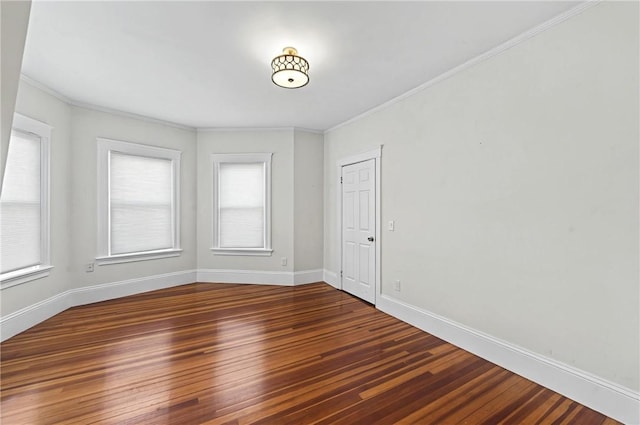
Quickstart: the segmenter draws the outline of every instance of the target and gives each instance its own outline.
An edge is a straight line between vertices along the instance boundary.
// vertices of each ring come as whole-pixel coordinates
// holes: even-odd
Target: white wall
[[[50,143],[50,217],[51,263],[54,267],[47,277],[3,289],[0,295],[2,316],[6,315],[63,292],[70,288],[71,276],[68,269],[70,259],[71,235],[69,231],[69,220],[71,195],[70,188],[71,168],[70,127],[71,111],[67,104],[52,96],[21,81],[19,87],[16,106],[16,112],[53,126]]]
[[[197,136],[198,160],[197,166],[198,182],[198,211],[197,215],[198,235],[198,269],[273,271],[293,272],[293,256],[294,252],[293,231],[294,214],[293,201],[293,130],[285,129],[283,130],[243,130],[221,131],[200,131]],[[210,249],[212,241],[212,207],[213,173],[211,159],[212,153],[262,153],[272,151],[272,241],[273,255],[268,257],[246,256],[232,256],[214,255]],[[288,257],[287,266],[281,266],[281,257]]]
[[[324,137],[320,134],[296,130],[294,136],[294,231],[295,262],[294,267],[295,271],[322,269],[323,265],[323,195]]]
[[[395,219],[396,232],[382,231],[382,294],[638,392],[639,384],[638,187],[638,3],[604,2],[494,57],[484,61],[390,106],[325,134],[325,268],[337,272],[336,204],[335,163],[339,158],[384,145],[382,159],[382,224]],[[401,279],[401,292],[393,291],[391,281]]]
[[[31,5],[31,0],[26,1],[1,1],[0,6],[0,49],[2,56],[0,74],[0,125],[1,129],[0,136],[0,183],[3,179],[10,134],[19,81],[21,67]]]
[[[73,285],[79,287],[114,282],[134,278],[195,269],[196,265],[196,177],[195,173],[196,161],[196,133],[193,131],[74,106],[72,110],[71,129],[71,219],[69,231],[71,235],[71,258],[68,268],[73,275]],[[97,174],[96,170],[97,156],[97,137],[163,147],[182,151],[181,168],[181,245],[183,252],[179,257],[175,257],[119,264],[96,265],[94,273],[85,273],[84,268],[85,264],[94,262],[97,254]]]

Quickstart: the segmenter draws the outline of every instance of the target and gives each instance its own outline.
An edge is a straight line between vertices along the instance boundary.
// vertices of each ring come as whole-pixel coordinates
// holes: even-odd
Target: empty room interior
[[[74,2],[1,0],[1,86],[0,323],[1,349],[0,418],[3,424],[256,424],[499,424],[640,424],[639,98],[639,1],[380,1],[226,2],[218,1]]]

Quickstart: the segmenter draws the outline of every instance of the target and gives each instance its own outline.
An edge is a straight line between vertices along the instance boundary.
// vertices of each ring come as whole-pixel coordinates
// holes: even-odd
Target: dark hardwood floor
[[[187,285],[75,308],[66,311],[1,344],[1,424],[368,424],[613,424],[617,422],[374,309],[369,305],[323,283],[294,287],[212,284]]]

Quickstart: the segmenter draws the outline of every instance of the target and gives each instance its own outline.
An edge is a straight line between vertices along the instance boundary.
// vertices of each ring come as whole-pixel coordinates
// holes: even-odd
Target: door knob
[[[373,236],[369,236],[371,237],[368,237],[368,241],[373,242],[374,241],[374,237]]]

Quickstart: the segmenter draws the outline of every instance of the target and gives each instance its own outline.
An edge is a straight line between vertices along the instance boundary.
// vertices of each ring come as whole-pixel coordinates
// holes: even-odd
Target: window
[[[7,159],[0,197],[0,280],[4,288],[47,276],[51,268],[50,261],[49,234],[49,146],[51,127],[43,123],[15,113],[9,144]]]
[[[218,255],[257,255],[270,256],[272,252],[271,243],[270,209],[271,199],[271,153],[262,153],[258,154],[212,154],[213,168],[213,237],[212,250]]]
[[[98,264],[108,264],[176,256],[180,254],[179,219],[179,184],[181,151],[105,139],[98,139]]]

